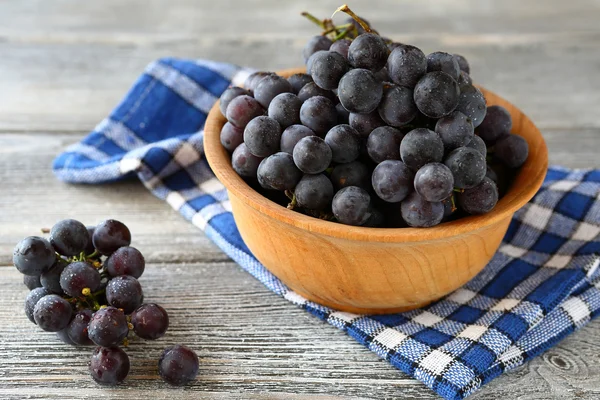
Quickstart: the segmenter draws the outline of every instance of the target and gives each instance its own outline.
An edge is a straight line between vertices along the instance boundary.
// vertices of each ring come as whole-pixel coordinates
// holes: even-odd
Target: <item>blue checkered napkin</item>
[[[533,201],[517,212],[498,252],[480,274],[456,292],[428,307],[410,312],[378,316],[364,316],[341,312],[308,301],[290,290],[255,259],[243,242],[236,228],[225,189],[215,178],[203,156],[202,129],[209,109],[229,83],[241,84],[250,71],[225,64],[203,61],[162,59],[149,66],[117,108],[82,141],[70,147],[54,161],[54,170],[59,179],[75,183],[99,183],[121,179],[135,174],[153,194],[164,200],[199,228],[243,268],[276,293],[347,333],[399,369],[418,379],[448,400],[464,398],[503,372],[518,366],[547,349],[598,315],[600,304],[600,170],[570,170],[558,167],[550,169],[543,187]]]

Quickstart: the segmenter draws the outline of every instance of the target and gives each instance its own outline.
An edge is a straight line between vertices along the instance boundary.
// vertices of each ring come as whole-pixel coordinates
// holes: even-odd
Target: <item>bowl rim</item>
[[[514,105],[492,92],[478,86],[486,98],[486,103],[496,104],[500,102],[511,114],[513,118],[511,133],[521,134],[526,125],[528,132],[526,137],[529,147],[528,158],[508,191],[500,200],[491,212],[481,215],[469,216],[427,228],[377,228],[353,226],[322,220],[293,211],[272,201],[253,189],[232,169],[230,155],[220,142],[220,131],[226,120],[220,112],[219,101],[211,108],[206,121],[204,131],[204,149],[207,160],[213,172],[230,194],[237,197],[247,205],[267,216],[286,224],[301,229],[335,238],[373,242],[420,242],[444,239],[472,232],[508,219],[535,195],[543,183],[548,167],[548,150],[542,134],[532,121]],[[305,68],[294,68],[276,72],[282,76],[287,77],[296,73],[305,73]],[[489,102],[487,97],[493,97],[494,101]]]

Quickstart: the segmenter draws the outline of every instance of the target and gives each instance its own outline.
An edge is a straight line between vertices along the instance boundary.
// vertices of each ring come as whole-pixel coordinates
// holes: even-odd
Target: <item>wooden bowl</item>
[[[547,170],[548,160],[547,147],[541,134],[532,121],[517,108],[494,93],[481,89],[489,105],[501,105],[510,112],[513,120],[513,132],[525,138],[529,145],[529,157],[507,193],[490,213],[478,216],[470,216],[429,228],[375,228],[357,227],[316,219],[288,209],[269,200],[254,190],[241,179],[232,168],[229,154],[220,143],[220,130],[226,121],[220,112],[218,103],[212,108],[205,125],[204,147],[208,161],[217,177],[227,188],[235,221],[245,243],[260,262],[295,292],[310,300],[335,309],[355,313],[367,314],[400,312],[424,306],[450,293],[472,279],[490,260],[498,248],[514,213],[531,199],[541,186]],[[293,69],[279,72],[286,77],[305,70]]]

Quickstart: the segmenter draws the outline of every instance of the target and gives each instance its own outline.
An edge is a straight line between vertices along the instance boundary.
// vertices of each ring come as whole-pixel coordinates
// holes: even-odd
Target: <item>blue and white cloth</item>
[[[80,142],[70,147],[54,161],[54,171],[59,179],[67,182],[92,184],[113,181],[136,175],[154,195],[164,200],[206,234],[230,257],[274,292],[348,334],[394,366],[421,381],[446,399],[462,399],[504,372],[520,365],[548,349],[599,314],[600,304],[600,170],[573,170],[557,167],[550,168],[542,188],[534,199],[515,214],[500,249],[483,271],[463,287],[445,298],[422,309],[396,314],[372,316],[340,312],[306,300],[289,289],[256,260],[242,241],[232,216],[226,191],[211,171],[204,157],[202,131],[209,109],[228,86],[241,84],[251,71],[222,63],[165,58],[150,64],[124,99],[108,117]]]

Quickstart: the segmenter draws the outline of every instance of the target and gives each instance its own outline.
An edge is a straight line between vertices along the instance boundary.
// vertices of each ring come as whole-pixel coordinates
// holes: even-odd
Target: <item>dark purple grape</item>
[[[495,157],[510,168],[519,168],[524,164],[528,156],[528,144],[525,139],[517,135],[511,134],[501,138],[495,143],[494,150]]]
[[[418,111],[413,98],[413,90],[406,87],[392,85],[384,88],[383,96],[378,107],[378,112],[381,117],[388,125],[396,127],[401,127],[412,121],[416,116]]]
[[[383,68],[386,64],[389,53],[389,50],[385,41],[380,36],[373,33],[365,33],[356,37],[349,46],[348,53],[348,62],[355,68],[362,68],[367,69],[373,72],[376,72]]]
[[[226,116],[227,107],[231,101],[236,97],[243,95],[250,95],[250,92],[248,90],[238,87],[229,87],[224,91],[220,97],[220,105],[219,103],[220,110],[223,116]]]
[[[468,62],[464,56],[458,54],[454,54],[454,57],[458,63],[460,70],[468,74],[470,74],[470,67]]]
[[[488,107],[484,118],[481,124],[477,127],[476,134],[479,136],[487,143],[491,143],[492,144],[502,137],[509,135],[512,128],[512,119],[510,114],[504,107],[496,105]]]
[[[335,217],[340,223],[358,226],[362,225],[371,217],[371,200],[367,191],[355,186],[348,186],[338,191],[335,195],[332,202],[332,210]]]
[[[400,160],[400,154],[399,150],[401,142],[405,135],[399,130],[395,128],[387,126],[382,126],[373,130],[369,136],[367,142],[367,150],[370,157],[375,163],[380,163],[386,160]]]
[[[480,153],[485,157],[487,157],[487,147],[485,143],[479,136],[475,135],[474,135],[472,139],[465,147],[472,148],[476,150]]]
[[[93,379],[98,383],[104,385],[116,385],[124,381],[128,374],[130,369],[130,360],[126,353],[118,347],[98,347],[93,351],[89,367],[90,373]]]
[[[83,289],[88,288],[92,293],[99,289],[101,282],[101,277],[99,272],[90,264],[86,262],[75,262],[68,265],[62,272],[60,276],[60,285],[63,291],[68,295],[74,297],[82,297],[82,293]]]
[[[460,147],[449,153],[444,162],[444,163],[451,171],[454,177],[454,186],[461,189],[465,189],[473,187],[479,184],[485,176],[486,172],[486,159],[480,152],[472,148],[464,147]]]
[[[26,298],[24,310],[26,315],[31,322],[36,323],[34,317],[34,309],[38,301],[42,298],[50,294],[51,294],[48,290],[42,287],[33,289],[29,292]]]
[[[81,222],[71,219],[66,219],[58,222],[51,228],[49,240],[55,250],[61,255],[70,256],[78,255],[85,250],[89,240],[89,237],[87,229]]]
[[[497,186],[499,181],[498,176],[494,169],[489,165],[487,165],[486,173],[486,177],[493,181]]]
[[[474,128],[471,119],[459,111],[455,111],[450,114],[439,119],[436,124],[435,131],[439,135],[443,142],[445,151],[448,152],[456,148],[468,145],[474,137]]]
[[[33,316],[36,324],[45,331],[54,332],[60,331],[67,327],[72,317],[72,307],[68,301],[57,295],[53,294],[49,294],[38,300],[34,307]]]
[[[229,122],[227,122],[221,130],[220,135],[220,139],[221,143],[228,151],[233,152],[243,141],[244,129],[237,127]]]
[[[375,78],[372,72],[366,69],[352,69],[341,78],[338,89],[338,97],[344,108],[350,112],[355,113],[367,114],[376,110],[380,102],[383,95],[383,86],[381,82]]]
[[[328,90],[323,89],[318,86],[313,82],[309,82],[300,90],[298,94],[298,98],[303,102],[312,97],[321,96],[326,98],[333,102],[335,100],[335,96],[333,92]]]
[[[249,151],[257,157],[266,157],[279,151],[279,147],[282,131],[278,122],[270,117],[264,116],[259,116],[250,121],[244,130],[244,142]]]
[[[402,201],[413,189],[413,184],[414,174],[402,161],[394,160],[386,160],[377,165],[372,174],[372,185],[374,190],[378,197],[387,202],[394,203]]]
[[[388,74],[393,82],[399,85],[410,88],[414,88],[417,83],[427,71],[427,59],[425,55],[419,48],[408,45],[399,44],[391,53],[388,58],[387,63]]]
[[[257,157],[250,153],[246,145],[243,143],[235,149],[232,155],[232,166],[236,173],[242,177],[249,178],[257,178],[257,170],[259,165],[263,158]]]
[[[94,248],[93,241],[93,234],[95,230],[95,226],[88,226],[86,227],[88,234],[88,243],[85,250],[84,250],[86,255],[88,256],[94,253],[96,249]]]
[[[275,75],[275,73],[271,72],[262,71],[258,71],[249,75],[246,79],[244,84],[244,88],[246,89],[252,94],[260,81],[261,80],[266,76],[271,75]]]
[[[332,156],[332,150],[324,140],[317,136],[310,136],[300,139],[293,150],[293,159],[298,169],[307,174],[317,174],[326,170],[331,162]]]
[[[267,109],[270,103],[278,94],[292,92],[292,86],[286,79],[278,75],[270,75],[265,77],[259,82],[254,91],[254,98],[261,104],[264,109]]]
[[[437,133],[425,128],[418,128],[409,132],[403,139],[400,146],[400,153],[402,161],[410,168],[416,171],[426,164],[434,162],[441,162],[444,155],[444,148],[442,140]]]
[[[326,50],[320,50],[311,55],[311,56],[306,63],[306,72],[310,74],[312,70],[312,64],[317,56],[320,54],[329,52]]]
[[[465,190],[457,195],[458,204],[463,210],[472,215],[483,214],[492,210],[498,202],[498,190],[496,184],[489,178],[485,177],[477,186]]]
[[[296,186],[294,192],[296,200],[299,206],[311,210],[322,210],[330,206],[333,198],[334,192],[333,186],[330,180],[323,174],[311,175],[305,174]]]
[[[349,124],[358,132],[360,136],[366,139],[374,129],[379,128],[377,127],[385,126],[385,122],[380,117],[378,112],[375,111],[369,114],[364,114],[350,113],[349,118]]]
[[[461,85],[460,88],[461,92],[456,110],[461,112],[471,119],[474,127],[477,128],[484,120],[487,111],[485,98],[479,89],[471,85]]]
[[[371,173],[368,167],[364,164],[358,161],[354,161],[352,162],[338,165],[333,168],[331,175],[331,180],[336,191],[349,186],[356,186],[369,191],[371,187],[370,180],[371,182]]]
[[[289,126],[300,123],[299,115],[302,102],[294,93],[283,93],[276,96],[271,102],[268,107],[268,116],[278,122],[280,126],[284,129]]]
[[[457,82],[461,88],[462,91],[462,86],[472,85],[473,83],[472,79],[469,74],[463,71],[461,71],[458,79]]]
[[[407,224],[412,227],[431,227],[439,224],[442,220],[444,216],[444,204],[441,202],[428,202],[416,192],[412,192],[401,204],[401,211],[402,217]]]
[[[185,346],[177,345],[168,348],[163,352],[158,362],[159,374],[169,384],[177,386],[182,386],[194,380],[198,374],[199,366],[199,359],[195,352]]]
[[[336,52],[326,51],[314,55],[309,72],[317,85],[322,88],[328,90],[336,89],[342,76],[349,70],[348,62],[343,56]]]
[[[357,159],[360,153],[360,138],[358,132],[349,125],[337,125],[329,130],[325,137],[326,144],[331,148],[332,154],[332,161],[336,163],[348,163]]]
[[[297,74],[291,75],[291,76],[287,78],[289,83],[292,87],[293,93],[298,94],[303,87],[307,84],[313,82],[313,81],[312,77],[308,74],[303,73],[299,73]]]
[[[150,303],[139,306],[131,315],[131,324],[132,322],[134,332],[143,339],[154,340],[158,339],[166,334],[169,324],[169,319],[168,314],[164,308],[156,304]]]
[[[111,279],[108,283],[106,289],[106,294],[107,302],[112,306],[123,310],[124,314],[130,314],[138,307],[141,305],[143,297],[142,287],[136,278],[126,275],[122,275]]]
[[[61,259],[58,259],[54,265],[49,269],[43,272],[40,276],[40,281],[43,287],[47,289],[51,293],[62,295],[64,293],[62,288],[60,284],[60,278],[63,271],[69,263]]]
[[[341,103],[337,103],[339,104],[336,104],[336,108],[338,115],[338,124],[349,124],[349,117],[350,113],[345,109]]]
[[[42,285],[40,281],[40,276],[32,276],[24,275],[23,278],[23,282],[28,289],[32,290],[36,288],[42,287]]]
[[[289,154],[293,154],[293,150],[296,145],[302,138],[310,136],[314,136],[315,134],[312,130],[302,125],[293,125],[288,127],[283,131],[280,142],[280,150]]]
[[[109,219],[98,224],[94,232],[93,239],[94,246],[102,255],[109,255],[116,251],[118,248],[128,246],[131,242],[131,234],[127,226],[120,221]]]
[[[322,96],[314,96],[306,100],[303,104],[300,111],[300,119],[302,124],[313,130],[318,135],[322,135],[329,131],[337,122],[337,111],[333,103],[328,99]]]
[[[93,345],[92,341],[88,335],[88,326],[93,314],[91,310],[85,309],[76,313],[74,317],[69,324],[65,330],[66,333],[73,344],[85,346]]]
[[[228,105],[226,112],[226,117],[228,121],[237,127],[244,128],[253,119],[264,114],[264,110],[257,100],[250,96],[244,95],[234,98]]]
[[[96,345],[107,347],[120,344],[124,340],[127,335],[129,330],[126,317],[123,311],[111,306],[109,306],[96,311],[93,315],[88,326],[88,336]]]
[[[13,262],[16,267],[23,275],[38,276],[53,265],[56,259],[56,255],[53,246],[45,239],[40,237],[32,236],[24,239],[19,242],[14,249],[13,254]]]
[[[304,63],[307,63],[309,58],[315,53],[321,50],[329,50],[332,44],[331,40],[325,36],[318,35],[320,36],[315,36],[310,39],[306,44],[303,50]]]
[[[440,71],[444,72],[451,76],[454,80],[458,80],[460,73],[460,67],[457,59],[451,54],[443,52],[435,52],[427,55],[427,72],[431,72]]]
[[[419,169],[415,175],[414,182],[414,187],[417,193],[427,201],[432,202],[439,202],[445,200],[452,194],[454,186],[454,178],[449,168],[443,164],[439,163],[431,163],[425,165]]]
[[[293,189],[302,177],[302,173],[295,165],[292,155],[282,152],[278,152],[264,159],[260,164],[257,171],[258,180],[261,186],[266,189],[270,189],[282,191]]]
[[[56,332],[56,337],[64,343],[70,345],[75,345],[75,344],[69,337],[65,328],[63,330]]]
[[[351,41],[347,39],[340,39],[335,42],[330,46],[329,51],[335,52],[340,54],[341,55],[346,59],[348,59],[348,54],[349,48],[351,44]]]
[[[458,84],[451,76],[444,72],[438,71],[430,72],[421,78],[415,87],[414,92],[414,100],[419,111],[429,117],[434,118],[440,118],[452,112],[458,105],[460,94],[460,90]]]

